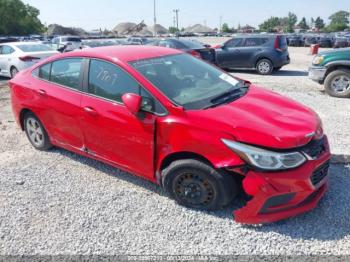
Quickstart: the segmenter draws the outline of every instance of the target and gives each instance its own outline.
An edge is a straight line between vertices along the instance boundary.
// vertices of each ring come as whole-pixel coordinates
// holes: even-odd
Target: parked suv
[[[234,77],[202,60],[175,49],[146,46],[120,46],[88,49],[82,51],[60,54],[18,74],[10,83],[12,106],[17,123],[25,132],[32,145],[39,150],[48,150],[54,145],[107,163],[160,185],[179,203],[190,208],[213,210],[228,206],[241,191],[252,197],[248,204],[234,213],[236,221],[250,224],[271,222],[306,212],[314,208],[327,190],[330,153],[327,137],[323,133],[321,120],[311,109],[280,95]]]
[[[350,98],[350,48],[343,48],[343,49],[327,51],[321,53],[315,57],[309,70],[309,78],[325,86],[325,91],[331,96],[343,98]]]
[[[276,71],[280,69],[285,65],[289,64],[290,60],[286,37],[282,35],[249,35],[245,36],[239,36],[229,40],[222,45],[216,46],[216,61],[218,66],[225,69],[255,69],[259,74],[266,75],[271,74],[274,70]]]

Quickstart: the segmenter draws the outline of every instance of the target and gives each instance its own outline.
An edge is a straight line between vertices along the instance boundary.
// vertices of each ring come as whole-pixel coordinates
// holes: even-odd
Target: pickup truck
[[[342,49],[326,51],[319,54],[314,58],[311,66],[309,69],[309,78],[319,83],[320,84],[324,84],[326,93],[333,97],[346,98],[350,98],[350,48],[342,48]]]

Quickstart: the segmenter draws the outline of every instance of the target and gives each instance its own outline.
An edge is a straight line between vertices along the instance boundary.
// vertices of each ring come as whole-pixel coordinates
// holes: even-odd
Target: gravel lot
[[[141,255],[151,254],[176,255],[220,255],[224,254],[247,255],[251,254],[268,255],[292,255],[319,254],[350,255],[350,193],[350,165],[340,164],[331,166],[330,191],[315,210],[301,216],[265,226],[243,226],[234,222],[232,218],[232,210],[241,205],[239,200],[226,210],[215,212],[201,212],[183,208],[167,197],[163,190],[145,181],[103,164],[60,149],[55,149],[49,152],[39,152],[34,150],[14,122],[10,109],[8,88],[0,86],[0,255],[31,254],[102,254],[107,255],[118,254]],[[349,142],[349,100],[331,98],[322,93],[322,88],[307,79],[306,71],[312,57],[307,55],[308,50],[303,48],[297,49],[290,49],[293,63],[273,76],[262,77],[251,72],[235,72],[236,75],[291,97],[315,109],[321,116],[330,139],[334,153],[348,155],[350,149]]]

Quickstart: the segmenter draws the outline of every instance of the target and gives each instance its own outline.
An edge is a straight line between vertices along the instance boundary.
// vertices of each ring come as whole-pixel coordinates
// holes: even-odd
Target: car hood
[[[310,109],[292,100],[271,91],[252,85],[247,94],[243,97],[231,103],[206,110],[196,111],[199,117],[199,123],[202,127],[204,123],[208,123],[209,128],[213,128],[217,131],[223,131],[228,133],[237,141],[269,148],[282,149],[287,149],[299,147],[305,145],[311,141],[316,131],[322,132],[321,123],[316,113]]]
[[[326,51],[320,52],[319,55],[330,55],[337,54],[346,53],[350,53],[350,48],[340,48],[342,49],[334,50],[334,49]]]

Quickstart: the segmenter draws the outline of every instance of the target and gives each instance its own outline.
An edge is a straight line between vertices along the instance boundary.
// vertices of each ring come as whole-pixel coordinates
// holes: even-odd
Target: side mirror
[[[129,93],[122,95],[122,100],[124,104],[127,108],[133,115],[137,115],[139,112],[141,108],[142,101],[142,97],[138,95],[130,93]]]

